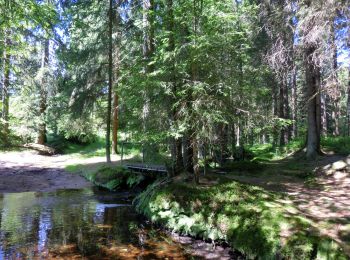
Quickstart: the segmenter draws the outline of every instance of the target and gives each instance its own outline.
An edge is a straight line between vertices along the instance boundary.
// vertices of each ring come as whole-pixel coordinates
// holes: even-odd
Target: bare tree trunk
[[[314,46],[310,46],[306,48],[305,56],[306,62],[305,70],[306,69],[307,100],[308,104],[307,106],[308,110],[308,123],[307,142],[306,149],[307,147],[306,155],[308,159],[314,159],[320,152],[320,100],[319,96],[320,82],[320,68],[313,62],[312,57],[316,49]]]
[[[49,66],[50,50],[50,42],[49,40],[45,40],[42,64],[42,77],[41,81],[40,98],[39,111],[40,117],[40,121],[37,140],[37,143],[42,145],[42,144],[46,143],[47,140],[46,135],[46,120],[47,100],[48,91],[47,87],[48,83],[46,76],[47,78],[47,70]]]
[[[113,0],[109,0],[109,29],[108,27],[109,32],[108,37],[109,37],[108,56],[109,57],[108,61],[108,90],[107,103],[108,101],[107,109],[106,122],[107,126],[106,133],[106,157],[107,163],[111,163],[111,144],[110,140],[111,124],[112,103],[112,99],[113,77],[113,40],[112,36],[113,30]]]
[[[118,95],[116,91],[114,91],[113,98],[113,126],[112,141],[113,153],[116,154],[118,153],[118,129],[119,125],[118,110]]]

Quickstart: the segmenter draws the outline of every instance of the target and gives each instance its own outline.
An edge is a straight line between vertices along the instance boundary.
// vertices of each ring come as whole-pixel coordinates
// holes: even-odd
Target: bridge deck
[[[142,172],[167,173],[167,170],[165,166],[161,165],[153,165],[138,163],[132,163],[134,164],[129,164],[125,165],[125,167],[131,170],[135,171]]]

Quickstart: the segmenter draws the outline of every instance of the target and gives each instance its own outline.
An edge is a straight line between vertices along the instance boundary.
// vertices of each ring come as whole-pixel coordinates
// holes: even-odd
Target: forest
[[[40,244],[43,239],[32,235],[45,233],[45,249],[35,250],[33,245],[27,246],[20,259],[31,259],[35,257],[73,259],[76,255],[90,259],[162,259],[210,259],[348,259],[350,255],[350,61],[350,0],[45,0],[0,0],[0,183],[0,212],[12,212],[10,217],[3,213],[0,229],[0,259],[13,259],[23,242],[15,233],[20,230],[8,223],[15,223],[24,230],[26,225],[34,230],[23,236]],[[121,192],[127,192],[125,199],[139,215],[152,222],[152,227],[144,228],[127,209],[105,207],[103,223],[97,223],[85,206],[98,209],[100,196],[117,196],[119,201]],[[57,222],[70,198],[85,201],[75,213],[73,222],[64,214],[65,223]],[[162,237],[164,231],[195,239],[184,250],[177,241],[168,244]],[[23,198],[23,192],[33,192],[31,203],[34,211],[27,212],[14,198]],[[113,233],[118,218],[130,219],[129,230]],[[56,198],[46,206],[38,198],[37,192]],[[193,249],[196,239],[207,241],[200,254]],[[52,228],[42,230],[41,219],[48,214]],[[96,246],[91,238],[92,234],[107,240]],[[113,241],[101,234],[103,228],[114,234]],[[31,224],[20,223],[20,216],[34,219]],[[137,244],[127,248],[124,235]],[[141,232],[147,237],[146,249],[140,239]],[[77,189],[80,193],[61,193],[56,193],[63,188],[66,192]],[[110,190],[108,194],[99,195],[101,191]]]

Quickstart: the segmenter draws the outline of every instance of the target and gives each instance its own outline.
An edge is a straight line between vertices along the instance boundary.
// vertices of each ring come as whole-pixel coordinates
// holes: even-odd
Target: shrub
[[[90,174],[88,178],[92,181],[99,186],[104,187],[110,190],[114,190],[129,189],[138,187],[146,179],[143,175],[136,173],[132,172],[129,170],[122,167],[111,167],[107,166],[100,169],[96,172],[92,174]]]

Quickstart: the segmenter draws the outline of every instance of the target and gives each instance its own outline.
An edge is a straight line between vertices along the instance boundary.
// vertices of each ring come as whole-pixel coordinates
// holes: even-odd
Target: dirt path
[[[35,191],[44,192],[53,191],[59,189],[78,189],[92,186],[91,184],[82,177],[78,175],[68,173],[64,170],[64,166],[72,162],[74,160],[68,156],[42,156],[32,151],[24,151],[20,152],[4,152],[0,153],[0,193],[19,192]]]

